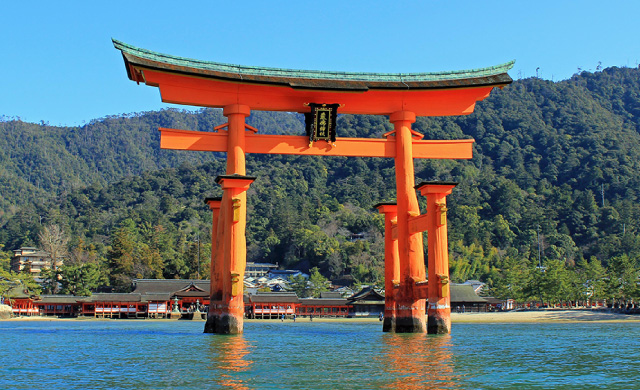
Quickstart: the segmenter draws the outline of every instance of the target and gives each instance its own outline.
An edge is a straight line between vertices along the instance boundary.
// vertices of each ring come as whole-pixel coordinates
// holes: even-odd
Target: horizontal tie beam
[[[414,234],[426,231],[428,226],[428,214],[421,214],[421,215],[409,217],[408,224],[409,234]],[[391,230],[393,240],[398,238],[397,225],[398,224],[394,224]]]
[[[393,158],[396,154],[395,138],[380,139],[368,138],[337,138],[334,146],[323,141],[316,141],[310,146],[308,137],[302,136],[258,134],[246,133],[245,138],[245,153],[304,155],[340,156],[355,157],[384,157]],[[160,128],[162,149],[222,152],[227,152],[227,132],[203,132]],[[413,141],[413,157],[428,159],[472,159],[472,150],[473,138],[464,140],[425,140]]]

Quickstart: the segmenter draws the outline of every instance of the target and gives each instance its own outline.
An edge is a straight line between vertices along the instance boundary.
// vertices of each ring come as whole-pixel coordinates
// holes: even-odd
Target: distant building
[[[19,249],[13,250],[14,254],[10,263],[11,270],[14,272],[30,272],[34,278],[40,277],[41,271],[52,268],[52,260],[49,253],[38,249],[34,247],[22,247]],[[63,259],[57,259],[55,266],[59,267],[63,265]]]
[[[295,277],[301,275],[306,279],[308,279],[309,275],[302,272],[298,270],[276,270],[274,269],[269,271],[267,277],[271,279],[282,278],[283,280],[287,280],[291,277]]]
[[[468,280],[461,284],[464,285],[471,285],[476,294],[481,294],[486,284],[477,280]]]
[[[450,286],[450,306],[452,311],[461,312],[474,312],[487,311],[487,307],[488,303],[487,300],[477,295],[477,294],[472,283],[456,284],[452,283]]]
[[[385,295],[380,293],[370,286],[366,286],[356,293],[347,299],[348,300],[348,304],[351,308],[349,315],[358,317],[365,316],[378,316],[384,312],[385,300]]]
[[[269,273],[269,271],[277,269],[278,265],[269,263],[261,263],[247,262],[246,264],[245,277],[250,277],[257,278],[265,276]]]
[[[344,317],[349,316],[349,307],[347,298],[343,298],[339,292],[320,292],[320,298],[304,298],[300,299],[300,305],[297,309],[297,313],[302,316],[312,316],[323,317],[327,316]]]

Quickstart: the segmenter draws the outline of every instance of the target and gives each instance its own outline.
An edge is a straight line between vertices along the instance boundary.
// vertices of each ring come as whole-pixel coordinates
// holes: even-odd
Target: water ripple
[[[245,334],[229,336],[202,334],[202,322],[178,321],[97,321],[0,322],[0,389],[46,389],[57,388],[86,389],[335,389],[339,388],[360,389],[419,389],[600,388],[626,389],[637,387],[635,377],[640,370],[639,327],[633,324],[455,324],[452,335],[434,336],[419,334],[383,334],[378,323],[253,322],[245,324]]]

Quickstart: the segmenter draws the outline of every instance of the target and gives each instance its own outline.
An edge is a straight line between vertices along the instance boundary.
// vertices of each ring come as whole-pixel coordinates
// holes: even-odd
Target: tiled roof
[[[450,287],[451,296],[450,299],[451,302],[468,303],[486,303],[487,301],[483,298],[478,296],[471,285],[457,284],[452,284]]]
[[[320,298],[327,298],[340,299],[342,298],[342,294],[339,292],[327,291],[325,292],[321,292],[320,294]]]
[[[83,297],[77,301],[81,302],[141,302],[141,294],[133,293],[97,293],[87,297]]]
[[[142,294],[141,297],[142,302],[156,302],[169,301],[171,297],[169,293],[145,293],[147,294]]]
[[[344,306],[348,304],[348,300],[345,298],[338,299],[326,298],[304,298],[299,300],[302,305],[313,306]]]
[[[259,292],[258,294],[250,295],[249,296],[250,301],[256,303],[298,303],[299,299],[295,293],[285,292],[279,293],[275,292],[269,293],[265,293]]]
[[[63,295],[41,295],[38,299],[34,301],[34,303],[55,304],[76,304],[79,300],[87,298],[83,296]]]
[[[236,65],[186,58],[150,51],[113,39],[114,47],[122,52],[129,76],[132,80],[139,81],[131,72],[130,65],[184,74],[249,83],[287,85],[293,88],[312,89],[354,90],[363,91],[370,89],[398,89],[402,90],[413,89],[450,88],[476,86],[505,85],[511,83],[513,79],[506,73],[513,67],[515,60],[500,65],[468,70],[418,73],[375,73],[307,70],[289,69]]]
[[[384,301],[385,296],[381,294],[376,291],[371,287],[364,287],[358,292],[352,296],[347,299],[352,302],[363,301]]]
[[[167,293],[171,294],[178,291],[185,289],[192,284],[198,289],[209,293],[210,287],[210,280],[195,280],[173,279],[138,279],[134,281],[135,287],[133,292],[141,294],[154,293]]]

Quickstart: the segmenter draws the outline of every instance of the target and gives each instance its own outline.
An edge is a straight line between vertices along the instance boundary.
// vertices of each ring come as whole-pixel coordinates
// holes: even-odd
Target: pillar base
[[[385,316],[383,319],[383,332],[395,332],[395,318]]]
[[[204,329],[204,333],[229,334],[239,334],[243,333],[243,319],[232,315],[226,314],[215,314],[208,317]]]
[[[424,315],[420,316],[414,317],[396,317],[395,326],[395,333],[426,333],[426,325]]]
[[[451,322],[449,318],[443,316],[433,315],[429,315],[427,321],[427,334],[451,334]]]

